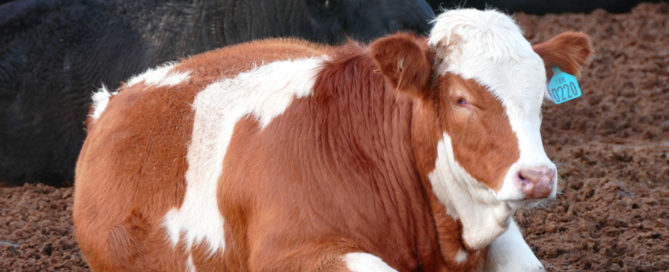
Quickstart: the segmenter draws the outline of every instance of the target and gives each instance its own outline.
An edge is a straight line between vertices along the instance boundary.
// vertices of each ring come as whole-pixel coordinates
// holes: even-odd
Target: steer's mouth
[[[513,210],[515,210],[523,208],[532,208],[537,206],[541,204],[550,199],[551,199],[555,198],[550,196],[546,198],[536,199],[528,199],[510,200],[506,200],[507,207]]]
[[[554,172],[550,172],[548,176],[532,177],[533,181],[529,178],[521,174],[517,174],[517,176],[513,177],[512,182],[508,182],[513,185],[508,187],[514,188],[510,191],[516,191],[509,195],[499,191],[498,200],[504,202],[508,208],[515,210],[521,208],[533,208],[547,200],[555,198],[557,191],[557,174]]]

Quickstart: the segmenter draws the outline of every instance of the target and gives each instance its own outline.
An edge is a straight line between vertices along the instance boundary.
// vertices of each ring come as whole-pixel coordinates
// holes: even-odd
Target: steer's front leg
[[[485,266],[485,271],[494,271],[498,272],[505,271],[545,271],[543,265],[534,254],[528,245],[525,241],[519,228],[512,218],[508,229],[491,243],[488,248],[488,253]]]

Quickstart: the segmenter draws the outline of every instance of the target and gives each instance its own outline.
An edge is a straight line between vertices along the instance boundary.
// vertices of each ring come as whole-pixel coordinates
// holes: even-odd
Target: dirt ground
[[[643,4],[626,14],[611,14],[601,11],[585,14],[547,15],[542,17],[518,14],[517,19],[532,42],[542,41],[566,30],[580,30],[592,36],[596,52],[591,64],[584,69],[581,82],[583,97],[563,104],[545,106],[542,132],[547,153],[559,166],[561,192],[557,199],[531,210],[518,211],[516,218],[523,229],[527,241],[549,271],[669,271],[669,4]],[[12,188],[0,188],[0,271],[88,271],[73,235],[71,218],[72,206],[72,188],[56,188],[38,184]]]

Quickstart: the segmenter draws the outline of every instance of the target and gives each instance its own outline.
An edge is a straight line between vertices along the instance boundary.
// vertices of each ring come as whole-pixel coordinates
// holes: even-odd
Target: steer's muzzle
[[[519,170],[516,176],[516,184],[525,195],[525,199],[533,199],[546,198],[550,196],[554,186],[556,177],[556,170],[550,167],[544,166],[539,167],[527,168]]]

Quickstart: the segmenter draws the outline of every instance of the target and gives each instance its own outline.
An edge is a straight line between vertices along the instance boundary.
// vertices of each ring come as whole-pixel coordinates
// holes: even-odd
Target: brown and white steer
[[[496,11],[452,10],[438,17],[428,40],[402,34],[383,37],[367,47],[352,42],[340,47],[326,47],[295,40],[265,40],[224,48],[153,69],[128,81],[116,94],[102,90],[95,95],[88,134],[76,168],[74,219],[77,240],[90,267],[98,271],[425,271],[543,269],[510,218],[516,209],[556,195],[556,166],[546,157],[540,136],[541,110],[550,65],[575,75],[591,54],[590,39],[584,34],[569,32],[532,47],[510,17]]]

